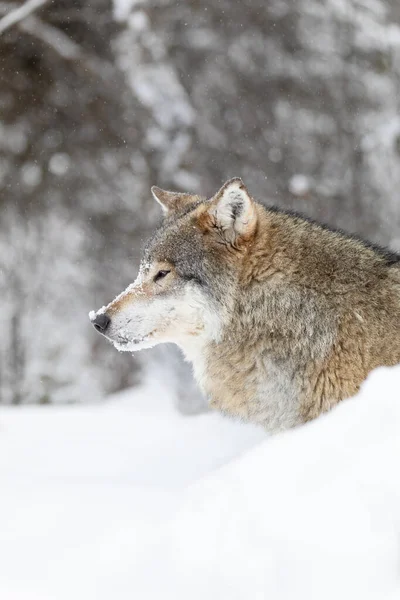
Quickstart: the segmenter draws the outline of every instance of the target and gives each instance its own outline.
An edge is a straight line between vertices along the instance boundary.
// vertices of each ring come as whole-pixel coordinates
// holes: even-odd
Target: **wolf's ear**
[[[233,178],[225,183],[222,187],[212,199],[209,213],[215,220],[216,225],[223,230],[226,236],[232,241],[239,237],[248,238],[254,233],[257,221],[257,217],[256,206],[240,178]]]
[[[154,198],[160,205],[162,209],[165,216],[169,215],[178,210],[182,208],[192,200],[191,194],[174,192],[164,190],[156,186],[152,186],[151,191]]]

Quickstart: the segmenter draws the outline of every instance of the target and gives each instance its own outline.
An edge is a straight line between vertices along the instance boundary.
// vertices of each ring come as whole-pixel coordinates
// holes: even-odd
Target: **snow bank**
[[[26,408],[2,410],[0,417],[0,596],[9,600],[117,599],[232,600],[291,599],[392,600],[400,596],[400,404],[398,396],[400,370],[379,370],[368,381],[360,397],[343,403],[328,415],[304,427],[269,439],[259,430],[210,413],[188,419],[173,412],[172,400],[159,384],[148,385],[139,391],[124,393],[103,406],[64,408]]]
[[[107,403],[83,406],[23,407],[2,407],[0,413],[0,600],[100,600],[140,598],[141,592],[136,586],[141,554],[158,530],[175,513],[184,488],[225,464],[266,437],[262,430],[238,424],[215,413],[186,418],[177,413],[171,396],[164,388],[164,375],[159,368],[160,382],[150,381],[142,388],[118,394]]]
[[[215,599],[316,599],[381,600],[400,597],[400,370],[381,370],[373,375],[358,398],[345,402],[330,414],[302,428],[268,440],[251,452],[188,490],[183,507],[169,528],[162,551],[169,560],[159,560],[165,576],[164,586],[169,592],[168,598]],[[156,597],[152,590],[148,597]]]

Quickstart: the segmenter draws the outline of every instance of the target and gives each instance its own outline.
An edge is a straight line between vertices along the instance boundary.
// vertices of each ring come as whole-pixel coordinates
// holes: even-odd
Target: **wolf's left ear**
[[[192,201],[192,197],[190,194],[184,193],[175,192],[164,190],[156,186],[152,186],[151,191],[154,198],[160,205],[163,211],[164,215],[168,216],[169,215],[178,210],[179,210]]]
[[[225,234],[232,241],[238,237],[248,238],[254,233],[257,222],[257,217],[256,206],[249,194],[243,182],[240,178],[233,178],[224,184],[211,201],[211,206],[209,213],[215,220],[216,225],[223,230]]]

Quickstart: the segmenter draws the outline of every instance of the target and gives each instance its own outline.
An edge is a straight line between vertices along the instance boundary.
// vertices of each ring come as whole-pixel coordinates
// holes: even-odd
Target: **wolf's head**
[[[112,342],[118,350],[133,351],[150,347],[162,342],[174,342],[188,353],[196,344],[219,339],[223,328],[229,326],[236,289],[241,278],[243,261],[249,252],[257,224],[257,206],[248,193],[241,179],[237,178],[227,181],[211,200],[189,194],[169,192],[153,186],[152,193],[164,212],[164,221],[145,247],[138,276],[134,282],[108,305],[95,312],[90,312],[90,318],[95,328]]]

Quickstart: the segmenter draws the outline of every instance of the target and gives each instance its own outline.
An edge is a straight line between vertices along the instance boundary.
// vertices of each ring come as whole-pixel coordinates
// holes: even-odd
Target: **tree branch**
[[[34,12],[42,7],[46,4],[48,4],[50,0],[27,0],[23,5],[16,8],[2,18],[0,20],[0,35],[13,26],[22,21],[29,16]]]
[[[77,60],[83,58],[83,53],[80,46],[59,29],[47,24],[34,15],[19,24],[19,28],[25,32],[39,39],[49,46],[63,58],[67,60]]]
[[[80,65],[86,72],[101,80],[105,85],[102,92],[107,96],[106,89],[112,90],[115,79],[114,68],[105,58],[100,59],[88,53],[77,43],[61,30],[43,21],[37,16],[33,14],[33,0],[31,0],[21,7],[15,9],[15,4],[7,1],[0,0],[0,14],[10,10],[3,18],[0,18],[0,26],[7,19],[29,5],[30,11],[24,10],[24,16],[19,19],[14,18],[12,24],[9,21],[6,28],[16,25],[21,31],[38,39],[64,59],[76,65]],[[39,2],[42,7],[51,0],[35,0],[36,8],[39,8]],[[0,29],[0,35],[5,29]]]

